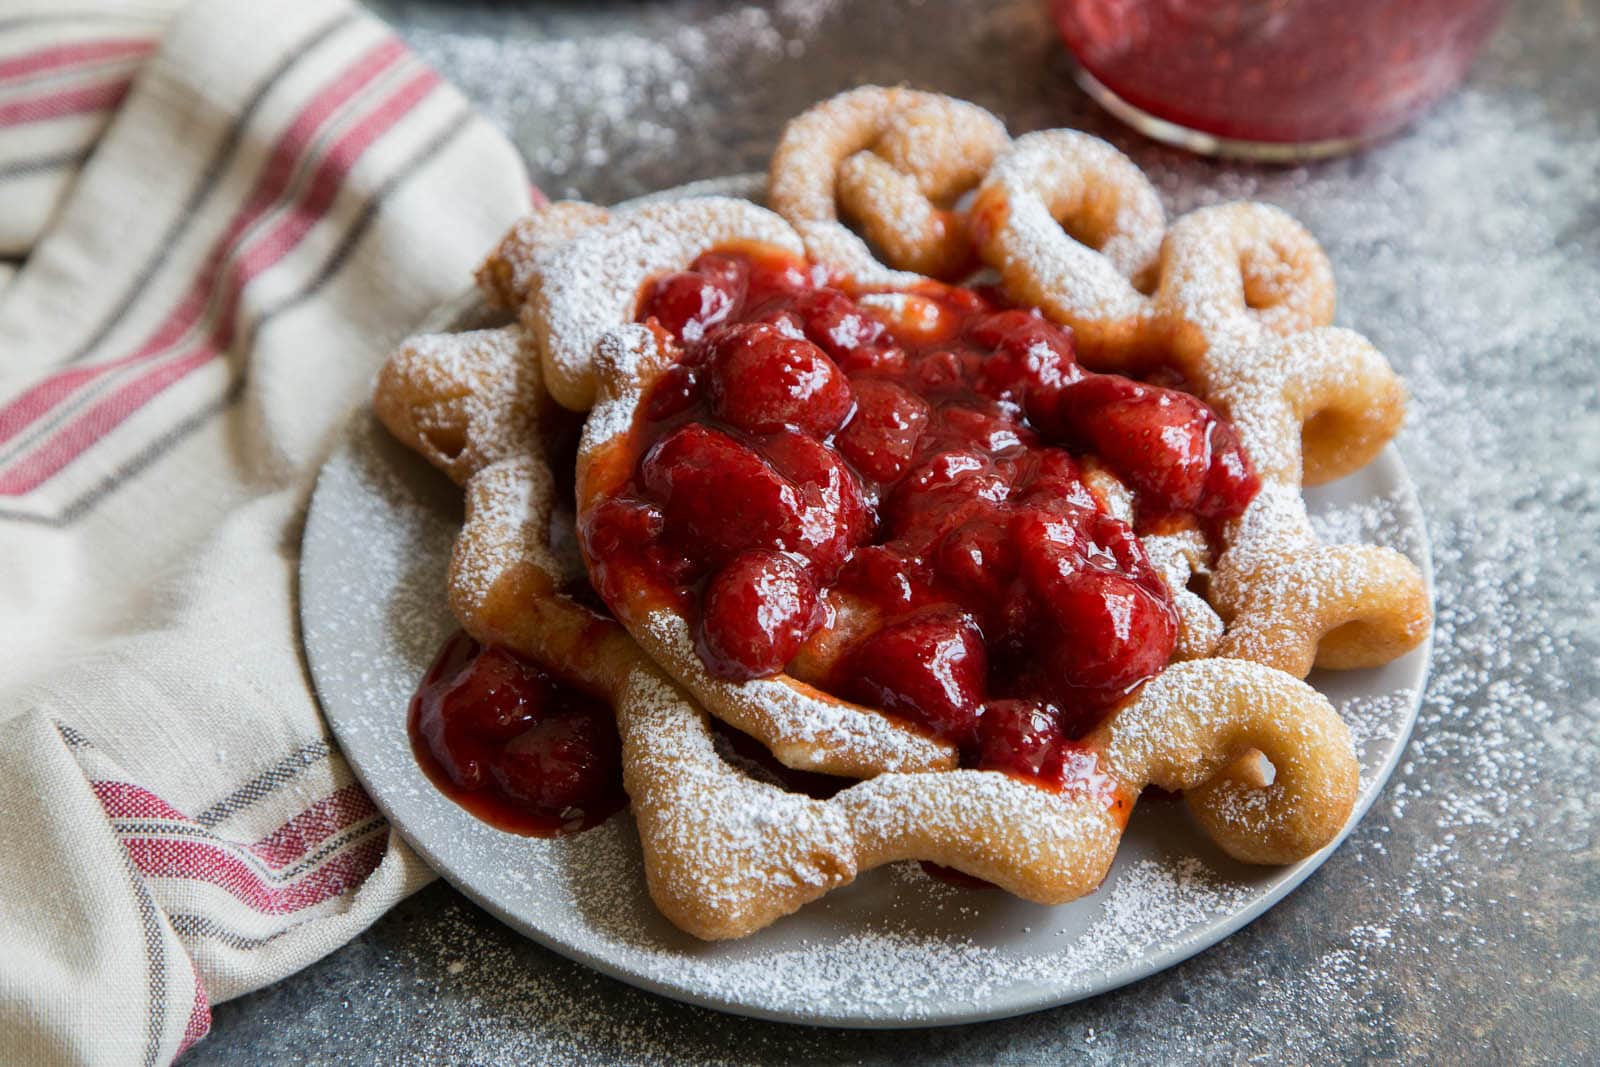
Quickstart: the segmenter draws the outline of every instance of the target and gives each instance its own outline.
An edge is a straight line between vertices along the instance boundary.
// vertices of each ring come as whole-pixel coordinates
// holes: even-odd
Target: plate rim
[[[328,712],[325,694],[339,689],[328,681],[334,669],[316,642],[307,640],[315,598],[304,595],[308,583],[315,584],[313,552],[307,551],[331,513],[326,491],[330,471],[354,449],[376,419],[365,402],[348,415],[317,475],[306,510],[297,565],[297,636],[307,662],[319,708],[354,775],[394,830],[434,873],[505,925],[546,948],[619,981],[677,1001],[742,1016],[795,1025],[884,1030],[932,1028],[1003,1019],[1066,1005],[1105,994],[1170,968],[1226,940],[1294,892],[1331,857],[1368,815],[1410,745],[1431,671],[1436,628],[1411,655],[1418,655],[1417,677],[1400,726],[1386,758],[1373,772],[1371,789],[1359,794],[1350,818],[1335,839],[1318,852],[1287,868],[1269,890],[1186,938],[1099,972],[1100,979],[1068,991],[1042,983],[1017,983],[985,995],[985,999],[923,1017],[848,1015],[775,1009],[671,982],[615,961],[597,951],[551,933],[508,911],[466,877],[458,877],[445,860],[397,814],[389,799],[369,778],[366,766],[352,754],[351,724]],[[1391,496],[1407,530],[1416,534],[1412,558],[1423,576],[1431,609],[1434,598],[1434,575],[1430,532],[1416,487],[1394,442],[1390,442],[1364,470],[1380,466],[1394,487]],[[743,195],[760,188],[764,175],[748,173],[690,183],[624,202],[620,207],[693,195]],[[477,309],[476,288],[470,286],[429,313],[422,329],[443,329]]]

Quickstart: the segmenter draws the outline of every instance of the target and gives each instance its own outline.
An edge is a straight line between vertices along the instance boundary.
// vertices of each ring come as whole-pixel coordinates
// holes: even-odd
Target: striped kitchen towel
[[[381,24],[345,2],[206,0],[193,4],[0,1],[0,747],[0,1063],[167,1064],[207,1032],[210,1005],[279,979],[339,946],[431,876],[384,823],[328,739],[299,651],[294,594],[299,532],[313,476],[345,413],[363,400],[381,355],[437,303],[459,290],[480,255],[530,202],[526,172],[512,147]]]

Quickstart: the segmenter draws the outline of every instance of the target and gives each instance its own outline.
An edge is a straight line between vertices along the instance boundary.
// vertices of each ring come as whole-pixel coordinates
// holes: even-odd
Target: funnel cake
[[[494,366],[509,377],[540,374],[536,362],[511,358],[514,328],[411,339],[390,359],[377,388],[379,413],[394,434],[466,487],[466,519],[451,556],[451,609],[476,641],[559,667],[565,679],[613,703],[621,736],[625,783],[638,824],[651,896],[665,915],[682,929],[706,939],[743,937],[875,866],[908,858],[952,866],[1041,904],[1066,902],[1094,889],[1104,877],[1131,809],[1145,783],[1184,790],[1201,824],[1228,853],[1252,862],[1285,862],[1315,850],[1343,826],[1358,779],[1347,731],[1324,697],[1281,673],[1244,662],[1211,661],[1175,666],[1146,686],[1101,728],[1078,744],[1055,789],[999,771],[890,772],[818,800],[751,777],[720,754],[708,718],[620,626],[567,592],[581,572],[551,546],[558,501],[537,410],[496,403],[443,420]],[[1236,782],[1222,771],[1241,751],[1265,749],[1278,772],[1272,784]],[[454,455],[440,445],[440,425],[451,426],[444,439],[476,442]]]
[[[1060,130],[1009,140],[993,118],[957,100],[871,88],[828,101],[794,121],[773,161],[769,211],[743,200],[699,197],[614,213],[574,202],[550,206],[518,223],[478,273],[486,302],[516,316],[514,326],[409,340],[380,374],[374,407],[394,434],[465,487],[468,507],[451,565],[451,610],[484,649],[507,649],[612,705],[651,896],[670,921],[703,939],[745,936],[877,865],[911,858],[951,867],[1041,904],[1071,901],[1101,883],[1142,788],[1181,790],[1198,826],[1232,856],[1251,863],[1291,863],[1327,845],[1347,823],[1359,781],[1349,733],[1325,698],[1299,680],[1311,667],[1384,663],[1420,642],[1430,621],[1426,590],[1409,560],[1373,545],[1323,546],[1310,530],[1299,488],[1363,466],[1399,427],[1405,392],[1380,356],[1355,334],[1329,328],[1333,285],[1321,248],[1289,218],[1259,204],[1203,209],[1167,228],[1158,197],[1131,162],[1100,141]],[[559,442],[567,411],[585,412],[573,501]],[[976,256],[996,270],[1000,287],[960,288],[909,269],[960,274]],[[760,742],[776,774],[730,759],[727,728]],[[813,795],[786,787],[786,768],[835,776]],[[575,502],[579,561],[560,530]],[[883,188],[922,198],[888,208]],[[968,216],[953,204],[976,185]]]
[[[974,266],[973,248],[957,201],[976,186],[1009,140],[1003,124],[987,111],[964,101],[909,89],[864,86],[817,104],[789,123],[771,159],[768,203],[795,226],[811,258],[863,284],[899,286],[918,282],[921,275],[958,279]]]

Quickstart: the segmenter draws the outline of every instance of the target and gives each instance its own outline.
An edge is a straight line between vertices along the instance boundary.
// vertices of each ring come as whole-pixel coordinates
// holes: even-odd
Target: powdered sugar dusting
[[[804,253],[800,239],[781,217],[746,200],[711,196],[648,204],[611,222],[590,227],[537,260],[536,279],[523,315],[524,326],[540,341],[548,388],[556,399],[573,410],[587,410],[595,397],[594,359],[596,346],[607,332],[633,319],[641,289],[649,279],[665,272],[684,269],[702,250],[732,241],[752,241],[774,246],[798,255]]]
[[[485,300],[495,307],[511,310],[518,309],[527,298],[539,275],[541,259],[585,229],[608,221],[609,211],[585,201],[557,201],[539,208],[517,220],[501,242],[480,267],[476,276]]]
[[[1098,904],[1098,921],[1074,937],[1064,937],[1057,951],[1029,956],[998,952],[976,940],[940,933],[930,935],[926,924],[904,917],[841,935],[828,942],[732,959],[684,960],[679,964],[681,978],[715,1000],[748,1000],[754,990],[761,1003],[782,1005],[804,1018],[822,1004],[850,1002],[875,1013],[894,1013],[910,1021],[923,1016],[953,990],[976,1005],[1022,982],[1063,986],[1105,970],[1130,957],[1158,953],[1179,947],[1186,932],[1243,896],[1239,888],[1221,883],[1202,861],[1189,857],[1166,862],[1146,859],[1128,866]]]
[[[1164,210],[1151,185],[1134,164],[1108,144],[1076,131],[1052,130],[1022,136],[998,160],[980,188],[974,213],[993,218],[994,234],[980,245],[986,262],[1000,272],[1010,290],[1021,300],[1041,307],[1060,321],[1072,320],[1082,330],[1091,320],[1106,324],[1143,322],[1153,315],[1152,305],[1132,284],[1153,267],[1164,230]],[[1067,235],[1058,215],[1067,218],[1075,232],[1097,231],[1099,247],[1092,249]]]
[[[537,440],[539,411],[547,405],[524,333],[516,326],[455,333],[420,334],[407,339],[390,357],[379,376],[373,406],[395,434],[460,483],[492,462],[529,450]]]
[[[597,402],[585,420],[580,448],[583,454],[593,454],[605,444],[620,438],[631,430],[635,415],[642,401],[643,382],[651,363],[666,358],[652,330],[637,323],[610,329],[597,344],[596,366],[601,388]]]
[[[772,206],[797,226],[811,258],[847,275],[860,285],[905,287],[917,281],[916,270],[937,273],[965,260],[970,253],[963,231],[950,232],[934,212],[977,185],[994,156],[1009,140],[1003,125],[997,118],[969,102],[899,87],[862,86],[814,105],[788,123],[771,159],[768,195]],[[893,270],[878,261],[870,247],[841,219],[841,209],[878,247]]]
[[[729,683],[712,678],[703,669],[686,621],[674,612],[658,611],[646,618],[636,634],[649,651],[707,703],[739,708],[741,713],[768,726],[762,733],[794,746],[791,765],[826,768],[831,754],[885,770],[921,770],[950,762],[948,746],[897,724],[884,714],[811,692],[783,679],[759,679],[742,683]],[[808,763],[798,753],[809,748],[817,752]]]

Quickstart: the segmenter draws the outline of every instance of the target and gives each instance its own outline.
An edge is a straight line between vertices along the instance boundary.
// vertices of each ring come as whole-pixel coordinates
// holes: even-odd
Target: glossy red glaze
[[[758,548],[735,557],[712,578],[705,590],[697,646],[701,658],[718,676],[745,679],[768,676],[778,672],[793,658],[817,623],[820,606],[815,585],[807,569],[792,556]]]
[[[1146,113],[1190,129],[1238,140],[1298,144],[1376,137],[1399,128],[1457,84],[1507,7],[1505,0],[1298,0],[1292,3],[1257,0],[1053,0],[1053,12],[1064,40],[1088,72],[1123,99]]]
[[[1100,456],[1134,489],[1147,512],[1191,513],[1207,519],[1239,514],[1259,487],[1232,427],[1192,395],[1115,375],[1088,375],[1061,386],[1030,389],[1027,399],[1027,417],[1052,441]]]
[[[747,323],[716,330],[704,347],[706,391],[710,414],[738,429],[753,434],[775,433],[790,427],[814,437],[824,437],[836,431],[850,413],[853,401],[845,375],[821,349],[803,338],[797,338],[771,323]]]
[[[938,605],[895,617],[864,640],[847,666],[843,683],[848,695],[916,723],[928,731],[962,745],[971,743],[987,683],[987,652],[983,633],[971,615],[951,605]]]
[[[1099,797],[1111,806],[1117,803],[1115,782],[1100,768],[1094,753],[1067,738],[1058,709],[1040,702],[1027,700],[1001,700],[988,703],[979,722],[975,761],[978,768],[996,770],[1038,780],[1054,788]]]
[[[702,660],[716,676],[739,681],[779,672],[827,613],[813,609],[819,593],[832,589],[870,603],[883,622],[836,663],[831,690],[888,711],[961,746],[969,763],[983,759],[980,722],[987,706],[1016,700],[1049,710],[1060,760],[1024,773],[1047,780],[1065,765],[1067,743],[1093,726],[1126,692],[1164,667],[1175,645],[1177,624],[1168,593],[1129,526],[1107,514],[1084,482],[1079,455],[1092,452],[1133,488],[1141,521],[1181,514],[1216,522],[1240,513],[1258,487],[1230,426],[1204,404],[1177,389],[1086,371],[1075,362],[1071,333],[986,292],[929,283],[915,293],[931,311],[910,328],[820,278],[808,265],[775,251],[716,252],[646,289],[638,316],[671,330],[683,345],[680,361],[648,395],[631,444],[640,461],[622,490],[588,510],[581,532],[596,589],[615,607],[626,592],[649,587],[694,621]]]
[[[558,836],[595,826],[628,804],[621,782],[620,745],[611,708],[603,701],[557,681],[543,669],[501,648],[483,646],[460,632],[444,645],[412,700],[408,723],[414,753],[429,778],[458,804],[500,829],[531,836]]]

